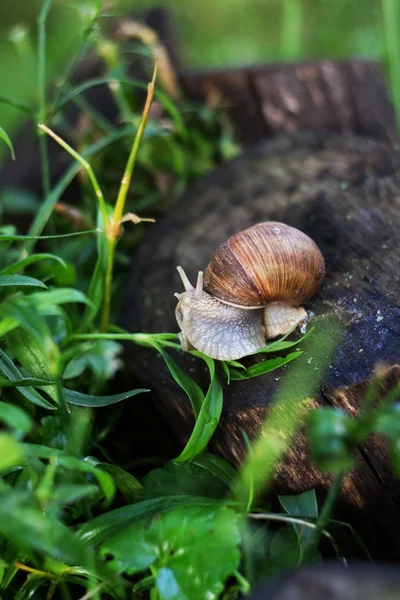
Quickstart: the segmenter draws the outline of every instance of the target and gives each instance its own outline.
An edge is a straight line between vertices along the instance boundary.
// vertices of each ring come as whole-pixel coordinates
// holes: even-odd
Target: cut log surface
[[[314,239],[325,257],[327,274],[320,290],[306,307],[315,314],[316,331],[303,346],[304,352],[294,365],[257,378],[224,386],[224,413],[210,447],[237,465],[245,458],[246,448],[242,430],[252,439],[258,434],[269,404],[288,376],[299,395],[320,380],[311,406],[338,405],[356,415],[362,400],[365,388],[378,364],[384,373],[381,395],[398,379],[400,360],[400,281],[398,252],[400,236],[400,152],[390,145],[356,137],[310,134],[281,137],[257,147],[212,174],[190,189],[170,212],[153,227],[137,255],[123,314],[124,325],[133,331],[158,332],[177,331],[174,313],[176,302],[173,293],[183,290],[175,266],[182,265],[193,282],[199,269],[204,269],[216,248],[232,234],[257,222],[271,220],[283,222],[298,228]],[[362,529],[368,548],[381,558],[393,558],[400,550],[400,488],[393,475],[384,442],[374,439],[357,453],[355,468],[346,478],[340,502],[340,516]],[[134,370],[140,378],[158,392],[160,408],[166,413],[182,443],[188,439],[193,422],[190,406],[183,393],[173,381],[162,361],[154,352],[140,350],[135,357]],[[276,489],[281,492],[295,493],[314,487],[322,491],[331,481],[311,464],[305,435],[301,432],[289,452],[285,463],[276,474]],[[325,355],[324,324],[333,319],[345,330],[334,356]],[[182,351],[177,358],[182,367],[205,387],[207,380],[202,362]],[[293,371],[301,374],[293,381]]]

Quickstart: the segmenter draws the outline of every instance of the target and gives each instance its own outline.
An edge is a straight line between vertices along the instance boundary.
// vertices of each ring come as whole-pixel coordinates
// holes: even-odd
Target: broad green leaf
[[[215,371],[215,362],[201,353],[192,352],[203,359],[206,363],[208,367],[210,375],[210,385],[199,413],[192,433],[183,451],[174,461],[180,463],[187,462],[193,459],[204,451],[216,428],[222,411],[223,397],[223,390]]]
[[[23,458],[23,451],[22,447],[14,437],[6,433],[0,433],[0,472],[5,471],[19,464]],[[0,499],[2,495],[0,492]],[[1,520],[1,513],[0,518]]]
[[[238,474],[232,465],[227,461],[221,457],[208,452],[204,452],[198,456],[193,460],[192,464],[200,467],[206,470],[213,475],[217,477],[233,490]]]
[[[107,564],[112,568],[130,575],[143,571],[151,566],[156,578],[156,585],[161,599],[166,600],[188,598],[192,600],[217,599],[223,590],[226,579],[233,574],[239,564],[240,556],[238,546],[240,539],[237,521],[239,516],[227,507],[181,507],[145,522],[134,524],[102,545],[101,554],[113,557]]]
[[[0,271],[0,275],[7,275],[12,274],[32,264],[36,263],[40,261],[47,260],[55,261],[64,267],[66,267],[65,261],[61,258],[55,255],[46,253],[39,254],[34,254],[27,257],[23,259],[19,260],[12,264],[4,268]]]
[[[38,280],[34,278],[22,275],[4,275],[0,277],[0,287],[33,287],[48,288],[45,284]]]
[[[0,139],[1,139],[6,143],[10,150],[13,160],[15,160],[15,155],[13,146],[11,141],[9,137],[2,127],[0,127]]]
[[[79,535],[85,540],[90,540],[94,545],[102,542],[121,531],[126,529],[130,525],[151,517],[179,506],[187,506],[192,505],[205,507],[217,507],[221,506],[221,500],[217,500],[209,498],[183,495],[173,496],[162,497],[146,500],[107,512],[83,524],[79,530]],[[239,506],[238,504],[233,502],[228,505]]]
[[[16,387],[20,394],[34,404],[50,410],[54,410],[57,408],[40,395],[34,388],[18,386]],[[5,353],[0,351],[0,370],[9,380],[14,381],[23,379],[23,378],[19,370]]]
[[[30,431],[33,424],[31,419],[27,413],[18,406],[17,406],[0,401],[0,420],[13,430],[17,438],[20,439]]]
[[[164,496],[169,496],[182,494],[215,498],[222,498],[226,496],[227,492],[227,487],[224,482],[209,471],[192,463],[184,464],[177,464],[170,462],[162,469],[160,468],[154,469],[147,474],[143,481],[144,489],[144,498],[154,498]]]
[[[93,396],[65,388],[63,388],[66,402],[74,405],[92,407],[103,407],[111,405],[141,393],[149,392],[150,390],[142,388],[129,391],[117,394],[105,396]]]
[[[33,300],[29,297],[19,296],[10,296],[0,306],[0,314],[15,319],[21,326],[6,335],[6,342],[19,362],[29,373],[35,377],[44,379],[48,381],[53,379],[53,375],[57,373],[59,354],[58,348],[53,340],[46,322],[44,318],[38,311]],[[46,391],[54,400],[58,399],[53,387],[47,387]]]
[[[292,517],[297,517],[307,519],[308,516],[314,519],[318,518],[318,505],[315,490],[313,489],[297,495],[289,496],[278,496],[280,502],[286,513]],[[298,524],[292,524],[295,530],[299,541],[301,553],[313,535],[313,531],[308,527],[302,526]]]

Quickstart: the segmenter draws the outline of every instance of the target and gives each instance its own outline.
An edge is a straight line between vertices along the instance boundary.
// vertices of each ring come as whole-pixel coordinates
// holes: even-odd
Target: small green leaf
[[[6,471],[11,468],[19,464],[23,459],[23,450],[21,446],[16,439],[12,436],[6,433],[0,433],[0,471]]]
[[[22,275],[4,275],[0,277],[0,287],[33,287],[48,288],[45,284],[38,280],[34,278]]]
[[[103,407],[111,405],[141,393],[149,392],[151,390],[142,388],[127,391],[119,394],[104,396],[95,396],[82,393],[65,388],[63,388],[66,402],[74,405],[92,407]]]
[[[244,371],[231,370],[231,380],[243,380],[259,376],[268,373],[285,365],[294,360],[302,354],[302,351],[297,351],[289,354],[284,357],[277,357],[272,359],[268,359],[254,365],[248,368]]]
[[[303,342],[311,335],[315,328],[312,328],[301,337],[293,341],[283,341],[295,330],[297,326],[296,326],[283,336],[277,340],[270,343],[256,353],[264,353],[279,352],[298,345]]]
[[[311,455],[313,459],[320,468],[330,472],[337,472],[346,470],[352,467],[354,461],[352,453],[354,442],[352,438],[356,422],[342,409],[328,407],[315,410],[310,413],[307,418]]]
[[[313,489],[297,495],[289,496],[278,496],[280,502],[286,513],[292,517],[297,517],[304,518],[306,521],[308,516],[315,519],[318,517],[318,505],[315,490]],[[293,524],[295,530],[298,537],[300,548],[302,552],[313,535],[312,529],[298,524]]]
[[[281,527],[275,534],[270,544],[270,556],[268,557],[267,572],[269,577],[276,575],[287,569],[297,567],[301,558],[300,549],[296,533],[293,528],[285,527]]]
[[[83,460],[70,456],[58,456],[57,459],[58,464],[68,469],[90,474],[94,476],[97,480],[107,502],[110,503],[115,493],[115,486],[113,480],[109,474],[93,466],[89,461]]]
[[[76,289],[70,288],[56,288],[58,289],[53,289],[46,292],[37,292],[32,294],[31,297],[36,303],[39,310],[44,310],[55,305],[58,306],[67,303],[81,303],[88,304],[91,302],[84,293]]]
[[[93,496],[99,493],[97,486],[90,484],[77,484],[70,483],[66,484],[61,484],[53,487],[51,493],[51,501],[61,507],[74,504],[78,501],[88,497]]]
[[[0,420],[13,430],[17,438],[20,439],[30,431],[32,427],[32,421],[28,414],[18,406],[17,406],[0,401]]]
[[[0,127],[0,139],[1,139],[6,143],[10,150],[11,154],[13,160],[15,160],[15,155],[13,146],[11,141],[9,137],[2,127]]]
[[[126,502],[129,503],[137,499],[138,495],[143,489],[143,485],[132,475],[118,466],[106,463],[99,462],[96,466],[107,473],[111,476],[116,486],[123,496]]]

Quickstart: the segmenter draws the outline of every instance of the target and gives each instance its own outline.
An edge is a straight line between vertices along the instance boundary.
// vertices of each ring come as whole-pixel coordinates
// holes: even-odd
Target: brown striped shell
[[[204,279],[204,289],[224,303],[242,307],[259,307],[275,301],[283,301],[291,305],[296,306],[304,303],[318,290],[325,273],[324,260],[320,251],[314,242],[306,235],[293,227],[277,222],[264,222],[253,226],[234,235],[219,247],[205,272]]]

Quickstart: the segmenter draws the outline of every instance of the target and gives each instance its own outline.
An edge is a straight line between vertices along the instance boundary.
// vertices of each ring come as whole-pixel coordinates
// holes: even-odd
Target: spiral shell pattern
[[[278,222],[260,223],[238,233],[230,238],[219,247],[207,268],[204,277],[204,289],[224,303],[242,307],[259,307],[275,301],[282,301],[294,306],[305,303],[318,289],[325,274],[324,259],[318,247],[307,235],[292,227]]]

